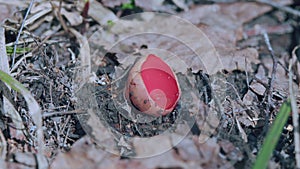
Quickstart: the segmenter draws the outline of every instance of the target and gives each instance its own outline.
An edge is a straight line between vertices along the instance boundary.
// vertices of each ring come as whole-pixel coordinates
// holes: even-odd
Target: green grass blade
[[[42,119],[41,110],[39,105],[32,95],[31,95],[30,91],[26,88],[19,82],[8,74],[0,70],[0,80],[7,84],[9,86],[14,90],[21,94],[24,98],[27,103],[28,109],[33,121],[35,124],[37,128],[37,138],[38,148],[38,152],[42,153],[43,141],[42,121]]]
[[[25,47],[23,48],[16,48],[16,54],[23,54],[30,51],[31,48]],[[6,51],[8,54],[12,54],[14,49],[14,47],[6,46]]]
[[[290,101],[286,101],[281,107],[277,116],[264,141],[264,143],[261,150],[260,151],[254,164],[253,169],[263,169],[267,168],[269,161],[277,144],[277,143],[282,132],[283,128],[286,123],[291,111]]]

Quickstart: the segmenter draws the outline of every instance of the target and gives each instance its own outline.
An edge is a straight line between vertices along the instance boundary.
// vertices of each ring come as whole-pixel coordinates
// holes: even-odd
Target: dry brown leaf
[[[245,143],[246,142],[247,144],[248,140],[247,135],[244,130],[240,124],[239,120],[236,118],[235,118],[239,132],[240,132],[241,136]]]
[[[157,0],[153,1],[143,0],[135,0],[135,5],[142,8],[147,11],[158,11],[164,8],[166,8],[162,5],[165,0]]]
[[[172,0],[175,5],[180,8],[184,10],[184,11],[188,11],[188,7],[185,1],[186,0]]]
[[[216,107],[214,107],[214,103],[212,103],[211,107],[210,107],[206,105],[202,102],[198,102],[199,104],[200,109],[198,113],[195,115],[196,123],[201,131],[201,133],[199,136],[198,140],[201,144],[202,143],[206,142],[215,131],[219,124],[219,119],[217,115]],[[213,110],[214,109],[216,110]]]
[[[254,82],[251,83],[250,88],[256,93],[261,96],[263,96],[266,90],[266,88],[260,83],[254,81]]]
[[[211,74],[215,73],[222,68],[218,55],[213,45],[204,33],[193,25],[175,16],[165,14],[149,13],[142,13],[122,19],[115,23],[111,30],[111,32],[118,35],[120,42],[108,49],[109,51],[124,54],[119,56],[119,62],[126,66],[132,64],[132,61],[126,62],[125,58],[131,53],[132,53],[134,48],[128,48],[134,44],[138,46],[146,45],[151,52],[159,51],[163,51],[167,53],[171,53],[183,61],[186,65],[177,65],[186,69],[191,67],[193,72],[198,72],[199,70],[203,70]],[[161,57],[171,57],[162,55]],[[135,18],[143,18],[138,20]],[[123,47],[127,45],[127,48]]]
[[[218,52],[220,53],[221,57],[221,61],[223,65],[223,68],[228,71],[237,70],[235,69],[239,70],[253,72],[252,67],[251,65],[260,63],[258,51],[256,49],[252,48],[245,48],[247,49],[237,50],[238,49],[230,50],[219,50]]]
[[[268,74],[265,67],[263,65],[259,65],[257,72],[255,75],[255,77],[261,81],[266,84],[268,83]]]
[[[295,72],[296,80],[300,81],[300,62],[298,60],[299,56],[296,55],[298,54],[297,51],[299,50],[300,46],[299,45],[295,47],[292,52],[292,65],[293,63],[292,67],[294,72]]]
[[[43,1],[40,3],[34,3],[30,11],[31,14],[35,14],[41,11],[51,9],[52,7],[50,2],[48,1]],[[52,3],[56,5],[54,6],[58,6],[59,4],[60,3],[53,1]]]
[[[15,161],[18,163],[25,164],[23,165],[30,166],[36,166],[37,168],[36,158],[35,160],[35,155],[31,153],[15,153],[14,156]]]
[[[178,161],[174,150],[150,158],[140,159],[134,159],[120,160],[120,157],[111,154],[95,147],[95,146],[88,137],[84,137],[76,142],[73,146],[70,152],[64,153],[60,153],[56,158],[52,164],[50,168],[53,169],[65,169],[69,168],[78,169],[87,168],[104,169],[113,169],[117,168],[122,169],[133,168],[142,169],[147,168],[152,169],[162,167],[182,167],[188,169],[187,164],[183,161]]]
[[[0,23],[2,23],[5,19],[9,18],[12,14],[16,12],[17,10],[16,6],[1,4],[0,5]]]
[[[65,17],[69,22],[71,26],[76,26],[80,25],[83,21],[83,19],[81,15],[78,11],[69,12],[64,8],[62,8],[61,11],[60,11],[63,16],[65,16]]]
[[[236,41],[243,39],[243,29],[242,25],[263,14],[273,9],[269,6],[253,2],[237,2],[235,3],[227,3],[229,4],[222,3],[210,5],[202,5],[183,13],[179,15],[197,25],[200,29],[204,31],[211,41],[212,41],[220,55],[225,69],[229,71],[237,68],[232,61],[232,58],[239,59],[239,69],[245,70],[245,61],[243,61],[245,57],[247,58],[249,63],[258,63],[257,52],[255,49],[245,49],[236,51]],[[290,1],[280,1],[280,3],[287,4],[293,3]],[[248,67],[248,71],[251,71],[249,65]],[[237,57],[231,57],[236,55]]]
[[[175,147],[178,149],[178,153],[180,157],[183,161],[200,161],[202,160],[199,153],[198,149],[194,142],[191,138],[188,138],[183,140]]]
[[[180,154],[176,154],[176,151],[173,149],[165,153],[161,154],[148,158],[133,160],[136,161],[140,161],[142,165],[146,168],[152,169],[157,168],[176,168],[191,169],[189,168],[201,169],[201,167],[199,165],[199,161],[195,161],[192,159],[187,160],[189,161],[184,161],[184,160],[180,158]]]
[[[231,101],[231,105],[233,110],[234,115],[239,122],[245,126],[248,127],[250,126],[255,127],[257,123],[258,122],[252,119],[258,119],[258,113],[250,109],[255,105],[249,105],[247,106],[242,103],[243,102],[237,101]],[[241,127],[239,125],[238,123],[238,127]]]
[[[15,108],[11,102],[4,96],[3,99],[3,111],[4,109],[3,115],[4,115],[11,118],[12,119],[12,123],[13,127],[9,128],[11,129],[10,134],[11,134],[11,138],[14,138],[22,140],[26,140],[26,136],[29,138],[29,134],[28,134],[24,125],[21,117],[19,113]],[[26,134],[27,135],[25,136],[24,134]],[[24,133],[23,132],[24,130]]]
[[[253,105],[253,104],[257,103],[258,99],[256,94],[254,94],[251,90],[247,90],[249,91],[244,95],[243,101],[244,105],[248,107]]]
[[[97,104],[95,99],[90,97],[94,94],[92,94],[90,89],[86,86],[81,88],[76,94],[77,98],[78,98],[77,103],[76,105],[78,109],[87,109],[87,114],[77,115],[80,120],[82,126],[85,130],[95,141],[98,145],[100,147],[106,150],[111,153],[115,154],[119,154],[119,152],[116,141],[116,135],[115,137],[110,129],[111,128],[106,127],[100,119],[98,113],[97,115],[98,110],[95,107]]]
[[[223,159],[219,156],[220,151],[220,147],[217,143],[217,142],[216,138],[210,138],[204,143],[199,143],[198,139],[196,139],[194,138],[195,145],[197,146],[200,156],[201,160],[200,161],[200,165],[203,169],[220,168],[220,165],[222,169],[229,169],[233,168],[232,164]]]
[[[36,24],[37,20],[38,20],[44,16],[45,15],[51,12],[52,10],[52,8],[47,8],[49,9],[45,9],[40,11],[36,13],[32,16],[31,16],[25,21],[24,26],[27,26],[31,24]],[[39,22],[40,25],[42,22]],[[44,17],[43,20],[45,20]]]
[[[14,162],[6,162],[1,160],[3,159],[0,159],[0,164],[1,168],[16,169],[31,169],[38,168],[45,169],[49,167],[47,159],[44,157],[43,157],[39,159],[36,158],[40,158],[34,153],[28,153],[30,152],[24,153],[19,153],[21,152],[13,154],[13,158]]]
[[[5,39],[4,29],[1,25],[0,28],[0,70],[5,71],[3,72],[9,73],[9,62],[8,57],[6,52]]]
[[[228,31],[228,33],[235,33],[239,30],[243,23],[247,22],[260,15],[272,9],[272,8],[266,5],[262,5],[252,2],[235,2],[237,3],[224,4],[202,5],[181,14],[180,16],[188,20],[197,25],[201,23],[202,24],[208,25],[211,27],[217,27],[224,30]],[[235,35],[237,40],[243,37]]]
[[[50,166],[51,169],[68,169],[70,168],[75,169],[92,168],[97,169],[101,169],[106,167],[108,168],[112,168],[113,167],[109,167],[114,165],[119,161],[119,157],[113,155],[100,149],[97,149],[90,139],[87,137],[83,137],[75,143],[73,145],[71,151],[70,151],[66,153],[61,153],[56,156],[56,158]]]
[[[211,27],[218,27],[218,29],[212,28],[216,33],[220,32],[221,37],[231,35],[231,39],[225,38],[235,43],[236,40],[240,40],[243,36],[241,34],[237,34],[242,29],[241,27],[244,23],[248,22],[257,17],[273,9],[267,5],[263,5],[259,3],[251,2],[236,2],[234,3],[227,3],[229,4],[222,3],[210,5],[202,5],[181,14],[180,16],[184,18],[197,25],[201,23],[202,24],[207,25]],[[288,0],[286,1],[278,1],[282,4],[291,4],[293,1]]]
[[[102,4],[95,0],[90,0],[90,7],[88,13],[89,17],[90,16],[100,24],[103,25],[107,25],[108,21],[114,21],[118,19],[116,15],[113,12],[106,8],[102,6]],[[82,2],[84,2],[83,0]],[[82,5],[83,7],[83,4]]]
[[[30,2],[30,0],[18,0],[10,1],[4,0],[0,0],[0,4],[4,4],[10,6],[15,6],[24,8],[28,7],[28,5]]]
[[[169,150],[173,148],[172,142],[170,136],[159,135],[151,138],[144,138],[134,137],[133,140],[133,146],[138,157],[150,157],[158,155],[164,153]]]
[[[80,72],[81,74],[76,77],[81,79],[76,79],[78,83],[79,82],[83,83],[87,82],[87,80],[91,75],[91,62],[90,49],[89,44],[87,38],[79,33],[79,32],[72,28],[70,28],[70,32],[74,35],[79,43],[80,47],[80,52],[79,54],[82,68],[82,72]]]
[[[199,144],[197,139],[191,139],[190,137],[186,137],[177,147],[177,152],[173,149],[164,153],[155,155],[148,158],[132,159],[127,159],[121,160],[119,156],[116,156],[95,147],[91,140],[87,137],[84,137],[75,143],[70,151],[66,153],[60,153],[55,159],[50,168],[53,169],[58,169],[72,168],[77,169],[86,168],[105,169],[113,169],[117,168],[121,169],[134,168],[139,169],[170,168],[179,168],[188,169],[193,168],[198,169],[207,168],[215,168],[218,166],[224,166],[221,168],[232,168],[231,164],[225,160],[221,159],[218,154],[219,154],[220,148],[215,139],[211,139],[207,142],[203,144]],[[160,145],[160,141],[156,142],[156,145]]]
[[[249,71],[253,71],[251,68],[251,63],[255,64],[259,64],[258,54],[257,50],[253,48],[237,49],[236,44],[237,36],[239,29],[232,31],[231,29],[235,26],[233,26],[227,29],[222,24],[216,23],[211,26],[209,25],[202,25],[202,24],[198,26],[208,37],[211,40],[220,56],[221,62],[223,66],[222,68],[228,71],[231,71],[237,69],[245,71],[245,70]]]
[[[13,162],[9,162],[5,161],[2,159],[0,159],[0,165],[2,169],[34,169],[37,167],[35,166],[26,166],[26,165]]]
[[[218,142],[218,143],[226,155],[226,157],[233,161],[241,161],[243,159],[243,155],[241,151],[234,145],[229,141],[227,140],[221,140],[219,141]]]
[[[288,88],[288,76],[286,70],[280,65],[278,65],[276,71],[274,82],[273,81],[274,92],[277,92],[277,94],[282,96],[283,97],[287,97],[289,89]],[[273,68],[272,59],[269,55],[268,57],[264,57],[261,59],[263,65],[261,65],[259,66],[257,74],[255,76],[261,81],[266,84],[270,83],[269,82],[269,78],[271,77],[272,70]],[[284,58],[279,58],[279,62],[284,63]]]

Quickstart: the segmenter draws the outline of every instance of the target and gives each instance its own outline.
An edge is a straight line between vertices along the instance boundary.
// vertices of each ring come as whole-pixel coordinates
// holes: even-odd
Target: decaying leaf
[[[216,48],[221,57],[220,58],[225,70],[232,70],[237,69],[249,71],[253,71],[251,68],[251,63],[255,64],[259,63],[258,58],[258,53],[255,49],[251,48],[247,48],[240,50],[236,50],[236,42],[244,37],[242,36],[243,29],[242,25],[247,22],[271,10],[272,8],[268,6],[253,2],[238,2],[234,3],[230,3],[226,4],[224,3],[209,5],[202,5],[179,15],[182,17],[197,25],[208,37],[212,42]],[[290,1],[280,1],[280,3],[289,4],[292,2]],[[248,66],[246,69],[245,63],[248,62]]]
[[[187,3],[186,5],[184,0],[172,0],[175,5],[176,3],[176,7],[177,6],[185,11],[188,11],[188,8]]]
[[[146,0],[135,0],[135,5],[144,9],[147,11],[155,11],[164,10],[166,7],[163,5],[162,5],[165,0],[148,1]]]
[[[106,8],[102,6],[102,4],[95,0],[91,0],[89,1],[90,5],[89,5],[90,7],[88,13],[89,17],[90,16],[100,24],[103,25],[107,25],[108,21],[113,21],[117,20],[117,18],[115,14],[113,12]]]
[[[236,118],[236,120],[237,126],[242,138],[244,141],[245,142],[247,143],[248,141],[247,135],[244,130],[240,124],[239,120]]]
[[[193,25],[186,21],[181,19],[178,17],[165,14],[149,13],[143,13],[129,16],[116,22],[111,29],[111,32],[117,34],[120,40],[117,44],[107,49],[112,52],[123,53],[125,55],[120,55],[119,60],[121,64],[129,65],[131,63],[126,63],[124,59],[130,54],[128,50],[123,50],[121,46],[132,46],[133,44],[144,45],[148,46],[146,50],[151,50],[151,52],[160,51],[169,52],[183,61],[186,65],[179,65],[187,68],[192,68],[193,73],[203,69],[210,74],[217,72],[222,66],[218,54],[210,41],[204,33]],[[171,56],[161,55],[162,58]],[[137,20],[137,18],[142,18],[142,20]]]
[[[171,168],[169,167],[178,168],[188,169],[192,168],[199,169],[205,168],[203,169],[215,168],[218,166],[223,166],[223,168],[232,168],[231,164],[219,156],[220,147],[214,139],[211,139],[207,142],[203,144],[199,144],[197,139],[189,137],[184,139],[176,148],[178,150],[172,149],[162,154],[160,154],[146,158],[138,159],[120,159],[120,157],[108,153],[102,150],[97,148],[88,137],[84,137],[75,143],[70,151],[66,153],[60,153],[56,158],[52,164],[50,168],[52,169],[63,168],[72,168],[76,169],[87,168],[92,168],[99,169],[106,168],[110,169],[117,168],[121,169],[132,168],[142,169],[147,168],[151,169],[158,168]],[[160,142],[156,142],[156,146],[160,144]],[[162,139],[164,137],[159,137]]]
[[[3,27],[1,25],[0,30],[0,70],[5,71],[3,72],[9,73],[9,62],[8,57],[6,52],[5,41],[5,36],[4,31],[5,31]]]
[[[229,141],[227,140],[221,140],[217,142],[219,143],[217,144],[219,144],[221,148],[227,156],[229,158],[234,161],[238,161],[242,160],[243,156],[242,152],[234,145]]]
[[[109,166],[113,166],[119,159],[119,157],[113,155],[100,149],[97,149],[90,139],[87,137],[83,137],[83,138],[76,142],[70,152],[66,153],[60,153],[53,162],[50,167],[52,169],[64,169],[71,168],[75,169],[90,168],[100,169],[103,168],[103,164],[107,164],[106,167],[108,168],[112,168]]]
[[[66,17],[66,18],[69,22],[71,26],[76,26],[80,25],[83,21],[83,19],[79,12],[76,11],[72,12],[67,11],[65,8],[62,8],[60,12],[61,12],[62,15]]]
[[[298,51],[300,46],[297,46],[293,49],[292,54],[293,70],[295,72],[295,76],[297,77],[295,77],[298,82],[300,81],[300,62],[298,60],[299,56],[297,55],[297,51]]]

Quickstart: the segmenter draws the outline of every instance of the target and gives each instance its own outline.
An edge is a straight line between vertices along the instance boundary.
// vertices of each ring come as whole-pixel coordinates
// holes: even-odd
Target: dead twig
[[[51,4],[53,9],[54,9],[55,14],[57,18],[61,24],[65,32],[69,32],[69,31],[68,27],[63,18],[61,14],[62,2],[62,0],[60,0],[60,3],[58,7],[53,3],[50,1]]]
[[[269,0],[256,0],[256,2],[266,4],[273,7],[274,8],[278,9],[285,12],[289,13],[298,17],[300,17],[300,11],[296,10],[286,6],[280,4]]]
[[[64,112],[59,111],[47,113],[42,115],[44,119],[45,118],[53,116],[59,116],[68,115],[75,114],[73,115],[81,114],[85,114],[86,112],[86,110],[75,110],[71,111],[62,111]]]
[[[5,39],[4,29],[1,25],[0,28],[0,70],[5,71],[3,72],[9,73],[9,63],[7,53],[6,54]]]
[[[3,133],[1,129],[0,132],[0,137],[1,143],[0,148],[2,149],[1,154],[1,158],[2,160],[6,160],[7,148],[7,142]]]
[[[278,62],[278,58],[275,55],[272,47],[270,41],[268,34],[264,31],[262,33],[269,52],[270,52],[272,59],[273,64],[272,69],[271,78],[269,80],[268,85],[269,85],[267,89],[264,94],[265,96],[264,100],[267,99],[267,103],[265,117],[265,124],[268,124],[269,119],[269,115],[271,106],[273,107],[272,97],[273,93],[273,86],[277,69]],[[267,131],[268,127],[268,125],[265,125],[264,131],[263,133]]]
[[[294,48],[292,52],[292,57],[289,61],[289,89],[291,102],[292,112],[293,121],[294,129],[294,138],[295,150],[296,168],[299,169],[300,169],[300,137],[298,127],[299,129],[299,121],[298,123],[299,118],[298,109],[296,101],[296,96],[295,98],[296,91],[294,91],[293,84],[293,73],[292,66],[294,62],[297,62],[297,58],[295,52],[300,46],[298,46]]]
[[[35,0],[31,0],[30,4],[25,15],[23,20],[19,31],[15,42],[14,45],[13,55],[12,59],[12,63],[11,67],[13,67],[15,62],[16,52],[18,42],[22,31],[25,25],[26,20],[33,5]]]

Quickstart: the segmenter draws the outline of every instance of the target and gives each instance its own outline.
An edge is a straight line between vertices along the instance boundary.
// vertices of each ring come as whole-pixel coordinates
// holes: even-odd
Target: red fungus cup
[[[142,58],[136,62],[129,72],[128,79],[126,87],[126,97],[129,102],[137,109],[143,113],[157,117],[166,115],[173,111],[176,105],[179,100],[181,93],[177,78],[172,70],[163,60],[156,56],[151,54],[146,57]]]

